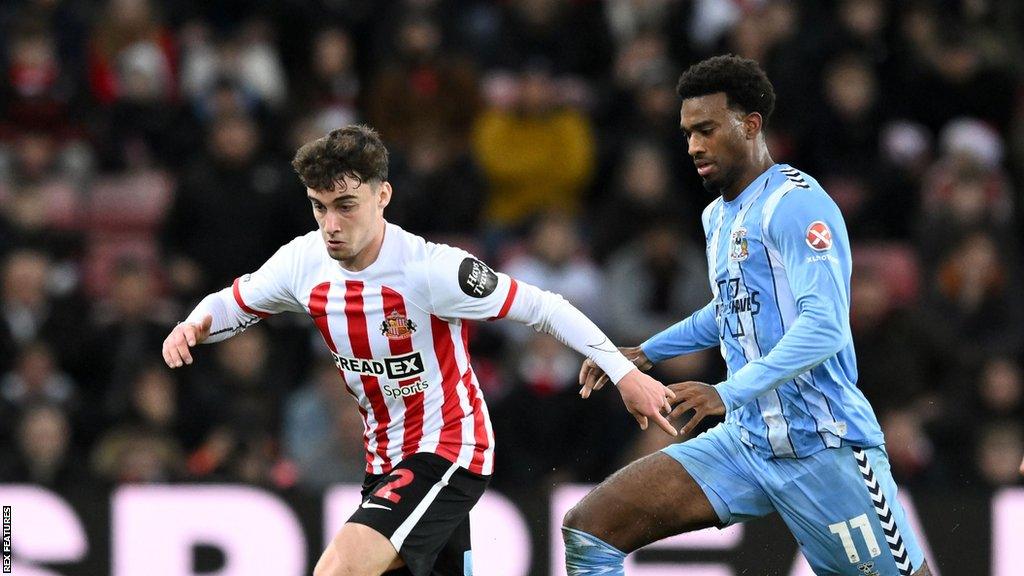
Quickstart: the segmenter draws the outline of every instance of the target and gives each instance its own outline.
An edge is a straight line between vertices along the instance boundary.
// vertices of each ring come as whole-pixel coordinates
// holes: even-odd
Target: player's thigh
[[[314,576],[379,576],[386,571],[398,568],[403,565],[397,551],[387,537],[370,527],[358,524],[346,523],[339,531],[325,549],[314,570]]]
[[[388,474],[370,478],[364,486],[364,500],[350,519],[350,523],[361,524],[372,528],[384,536],[402,559],[408,572],[416,576],[432,574],[444,576],[463,576],[467,573],[465,564],[470,561],[469,514],[485,490],[490,478],[474,474],[434,454],[420,453],[406,458]],[[452,552],[452,546],[464,547]]]
[[[634,462],[612,475],[592,491],[566,514],[563,526],[586,532],[625,552],[630,552],[652,542],[680,533],[718,525],[719,518],[704,492],[680,463],[662,452],[657,452]]]
[[[892,478],[885,452],[879,448],[864,449],[846,447],[826,450],[803,459],[775,461],[778,481],[770,492],[779,512],[795,536],[805,556],[816,574],[903,576],[928,573],[920,547],[902,506],[896,496],[896,486]]]

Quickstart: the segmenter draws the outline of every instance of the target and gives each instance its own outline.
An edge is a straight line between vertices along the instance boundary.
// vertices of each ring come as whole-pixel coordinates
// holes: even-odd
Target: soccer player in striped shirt
[[[665,417],[672,392],[633,366],[593,323],[561,297],[497,273],[465,251],[427,241],[385,221],[383,213],[393,194],[387,179],[388,153],[375,130],[354,124],[300,147],[292,163],[305,185],[318,228],[282,247],[258,270],[237,279],[232,286],[206,297],[163,343],[164,361],[173,369],[193,362],[189,348],[203,342],[216,342],[243,331],[266,316],[287,311],[308,314],[320,332],[363,419],[366,469],[362,503],[327,547],[315,569],[315,576],[376,576],[394,569],[396,574],[459,576],[472,575],[469,512],[484,491],[493,469],[495,443],[486,405],[470,362],[466,320],[493,320],[507,317],[551,334],[595,362],[618,384],[625,404],[644,429],[652,419],[668,433],[676,433]]]
[[[641,370],[670,357],[718,346],[729,368],[726,380],[714,386],[698,382],[672,384],[674,415],[694,411],[682,434],[690,432],[706,415],[725,415],[725,421],[709,431],[630,464],[591,492],[565,518],[566,567],[570,576],[623,574],[624,554],[664,537],[713,526],[720,527],[777,512],[783,517],[816,574],[906,576],[931,574],[897,497],[881,432],[870,404],[856,386],[857,371],[849,324],[850,246],[841,211],[814,179],[794,168],[771,160],[763,130],[774,107],[774,89],[756,61],[721,55],[691,66],[680,78],[681,128],[699,175],[707,189],[719,196],[702,212],[713,300],[689,317],[625,352]],[[580,376],[584,398],[604,383],[603,369],[586,360]]]

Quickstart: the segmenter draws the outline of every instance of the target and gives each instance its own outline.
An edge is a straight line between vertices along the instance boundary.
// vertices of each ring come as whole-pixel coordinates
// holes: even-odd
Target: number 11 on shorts
[[[851,535],[851,528],[859,529],[872,558],[879,556],[881,551],[876,538],[872,530],[866,514],[862,514],[847,521],[843,521],[829,525],[828,527],[831,532],[838,535],[843,545],[845,551],[851,563],[856,563],[860,562],[860,557],[857,551]]]

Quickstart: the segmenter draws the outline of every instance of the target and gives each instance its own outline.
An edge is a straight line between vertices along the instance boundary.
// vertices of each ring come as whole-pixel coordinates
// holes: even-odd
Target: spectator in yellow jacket
[[[580,109],[565,104],[566,92],[547,67],[534,63],[516,78],[495,79],[488,88],[488,107],[476,120],[472,137],[473,152],[482,170],[489,188],[485,216],[489,224],[502,228],[516,227],[531,215],[543,212],[576,213],[583,193],[593,173],[595,162],[595,145],[590,120]]]

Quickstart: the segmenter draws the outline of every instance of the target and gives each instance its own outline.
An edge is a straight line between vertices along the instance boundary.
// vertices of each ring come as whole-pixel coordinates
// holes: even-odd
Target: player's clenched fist
[[[726,410],[719,394],[713,386],[700,382],[689,381],[670,385],[668,388],[675,393],[674,398],[670,399],[670,403],[675,406],[669,417],[678,417],[690,410],[694,410],[694,414],[690,421],[679,431],[684,435],[689,434],[707,415],[724,415]]]
[[[165,363],[172,368],[177,368],[185,364],[191,364],[193,360],[189,349],[205,341],[209,337],[213,316],[208,314],[199,322],[182,322],[175,326],[163,343],[162,352]]]
[[[642,430],[647,430],[649,419],[653,419],[665,432],[673,436],[678,435],[675,429],[663,415],[671,410],[670,400],[676,395],[669,389],[656,380],[634,368],[617,383],[620,394],[628,412],[636,418]]]

